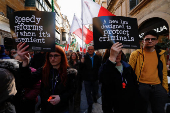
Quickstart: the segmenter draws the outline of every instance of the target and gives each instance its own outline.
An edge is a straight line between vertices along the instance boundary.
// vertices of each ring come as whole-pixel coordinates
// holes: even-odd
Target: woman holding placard
[[[61,47],[56,45],[55,48],[55,52],[47,52],[46,56],[46,60],[45,65],[41,68],[37,69],[37,71],[33,73],[32,74],[28,66],[28,62],[29,58],[27,57],[28,51],[24,51],[30,46],[28,45],[24,47],[25,43],[19,43],[17,46],[17,52],[18,54],[21,58],[23,62],[20,66],[19,71],[23,78],[27,78],[28,82],[29,80],[31,85],[32,84],[36,82],[41,79],[42,79],[40,96],[41,96],[41,113],[68,113],[69,109],[69,100],[73,95],[75,91],[75,87],[74,78],[77,73],[78,72],[74,69],[67,69],[68,67],[67,58],[62,48]]]
[[[139,95],[137,79],[135,74],[133,70],[129,64],[122,60],[122,47],[123,47],[121,43],[118,42],[112,45],[111,49],[106,50],[103,59],[104,57],[103,61],[105,61],[102,66],[101,66],[99,71],[100,81],[102,84],[102,108],[104,113],[140,113],[137,111],[139,106],[138,105],[137,101],[139,101]]]

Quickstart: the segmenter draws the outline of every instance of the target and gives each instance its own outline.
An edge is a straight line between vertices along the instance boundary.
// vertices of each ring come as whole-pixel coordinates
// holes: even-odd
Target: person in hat
[[[0,113],[16,113],[15,108],[12,102],[13,101],[13,97],[17,92],[15,84],[15,79],[13,73],[8,70],[8,69],[0,67],[0,74],[1,72],[0,77]]]
[[[79,52],[79,50],[76,51],[76,52],[78,56],[78,59],[81,60],[82,56]]]

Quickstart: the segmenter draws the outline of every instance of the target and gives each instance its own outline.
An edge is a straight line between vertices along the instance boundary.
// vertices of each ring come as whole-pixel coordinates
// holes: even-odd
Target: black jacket
[[[88,81],[94,81],[98,80],[98,72],[101,65],[101,59],[99,58],[100,57],[94,54],[93,67],[92,66],[92,59],[91,61],[90,57],[88,53],[84,56],[84,63],[81,63],[80,66],[81,74],[83,78],[83,80]]]
[[[105,113],[113,113],[112,109],[114,109],[114,113],[138,113],[135,108],[139,107],[138,106],[137,102],[139,99],[137,100],[137,99],[139,95],[137,79],[135,74],[133,70],[130,65],[125,62],[122,61],[123,68],[123,72],[122,74],[123,78],[123,82],[122,79],[121,74],[115,66],[117,65],[113,63],[109,60],[107,60],[106,63],[105,63],[101,66],[99,71],[100,81],[102,84],[102,108],[104,112]],[[126,87],[124,89],[122,86],[122,82],[126,83]]]
[[[11,103],[13,99],[12,97],[17,93],[15,80],[15,76],[18,66],[16,60],[6,59],[2,60],[0,60],[0,106],[2,109],[2,103],[5,103],[7,101],[11,101]]]
[[[69,105],[69,100],[73,95],[75,91],[75,85],[74,80],[76,72],[77,73],[75,69],[68,69],[67,73],[68,73],[66,85],[64,86],[61,82],[61,78],[59,77],[61,76],[57,77],[57,80],[56,85],[54,90],[53,91],[52,89],[52,85],[53,71],[54,73],[54,79],[57,75],[58,76],[58,71],[54,69],[55,70],[51,69],[49,76],[49,86],[47,87],[44,86],[43,82],[41,82],[41,89],[40,93],[41,99],[41,109],[43,113],[58,113],[66,111],[68,111]],[[42,68],[39,68],[36,72],[32,73],[28,67],[22,67],[22,65],[20,65],[20,74],[24,75],[24,79],[26,77],[29,82],[29,84],[33,84],[35,83],[42,78]],[[60,101],[57,105],[53,105],[49,102],[47,101],[48,99],[51,95],[59,95],[60,97]],[[54,81],[53,84],[54,86]],[[53,92],[54,91],[54,94]]]
[[[45,63],[45,59],[46,53],[38,53],[34,55],[32,59],[31,57],[30,66],[31,67],[32,67],[36,69],[43,67],[43,66]]]

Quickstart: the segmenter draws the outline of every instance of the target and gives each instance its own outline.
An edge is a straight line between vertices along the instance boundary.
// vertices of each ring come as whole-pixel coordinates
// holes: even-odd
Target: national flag
[[[82,52],[86,53],[86,44],[83,44],[83,49],[81,45],[80,47],[80,52]]]
[[[86,53],[86,48],[83,48],[83,51],[81,46],[80,48],[80,52],[82,52]]]
[[[83,23],[84,25],[87,24],[92,24],[92,18],[96,17],[105,16],[116,16],[110,12],[105,8],[91,0],[82,0],[83,9],[81,14],[82,14]]]
[[[80,52],[82,52],[82,47],[80,47]]]
[[[86,48],[85,49],[84,47],[83,52],[86,53]]]
[[[65,51],[68,51],[69,45],[68,43],[65,47]]]
[[[76,35],[81,39],[82,39],[82,24],[80,20],[74,15],[72,23],[70,30],[70,32],[75,34]],[[87,44],[89,44],[93,39],[93,32],[88,29],[84,26],[83,27],[83,41]]]

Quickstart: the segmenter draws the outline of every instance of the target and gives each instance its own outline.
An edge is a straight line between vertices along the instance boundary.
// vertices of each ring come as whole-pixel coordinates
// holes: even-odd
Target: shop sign
[[[168,28],[165,26],[167,25],[163,25],[163,26],[153,29],[154,30],[158,33],[162,32],[166,30],[167,32]],[[141,38],[143,37],[144,33],[145,32],[139,34],[140,39]]]

